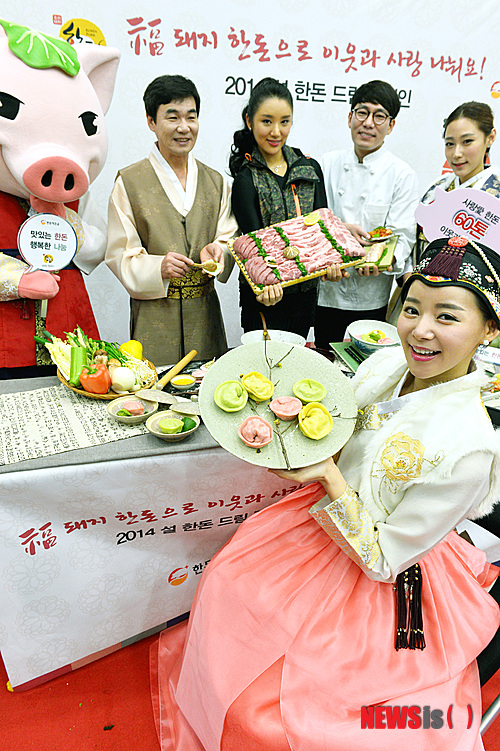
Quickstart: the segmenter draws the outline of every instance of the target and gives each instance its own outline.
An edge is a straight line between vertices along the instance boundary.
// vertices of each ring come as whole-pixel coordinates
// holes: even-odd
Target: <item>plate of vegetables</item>
[[[157,380],[157,373],[153,364],[142,357],[142,347],[139,342],[132,340],[121,345],[101,340],[94,340],[88,337],[78,325],[74,332],[67,333],[65,341],[45,331],[45,338],[34,337],[45,344],[57,369],[57,376],[64,385],[76,393],[95,399],[111,400],[134,392],[143,388],[151,388]]]
[[[378,226],[369,232],[371,242],[377,242],[385,240],[393,235],[392,229],[381,226]]]

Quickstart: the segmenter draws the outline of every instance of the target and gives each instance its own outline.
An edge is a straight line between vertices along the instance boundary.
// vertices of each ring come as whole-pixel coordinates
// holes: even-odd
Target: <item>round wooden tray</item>
[[[70,385],[58,369],[57,370],[57,376],[62,383],[68,388],[76,393],[92,399],[107,400],[112,400],[129,394],[133,395],[134,392],[127,392],[117,393],[110,391],[105,394],[94,394]],[[150,361],[145,359],[144,362],[154,371],[154,375],[150,381],[145,385],[140,387],[147,389],[152,387],[157,380],[157,372],[155,366]]]

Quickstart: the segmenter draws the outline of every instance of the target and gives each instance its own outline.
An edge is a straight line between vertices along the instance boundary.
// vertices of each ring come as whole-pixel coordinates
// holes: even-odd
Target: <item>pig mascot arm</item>
[[[26,273],[27,265],[19,259],[10,257],[4,253],[0,253],[0,302],[21,298],[38,299],[50,299],[56,295],[59,288],[57,282],[59,278],[45,271],[35,271],[31,273]]]
[[[78,209],[78,214],[70,209],[66,209],[66,218],[73,226],[79,239],[78,250],[73,262],[83,273],[88,274],[96,268],[103,260],[106,247],[106,225],[92,196],[87,192],[79,202]],[[28,265],[20,259],[0,252],[0,302],[22,298],[40,300],[53,298],[59,290],[59,277],[47,272],[39,270],[32,272],[27,271]]]

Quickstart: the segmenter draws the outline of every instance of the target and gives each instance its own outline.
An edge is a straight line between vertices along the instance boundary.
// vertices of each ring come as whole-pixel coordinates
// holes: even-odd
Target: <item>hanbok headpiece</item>
[[[498,253],[490,248],[464,237],[455,237],[450,239],[442,238],[435,240],[428,245],[422,258],[404,285],[401,293],[402,301],[406,298],[411,282],[417,279],[430,286],[458,286],[470,289],[485,301],[497,323],[500,321],[500,257]]]

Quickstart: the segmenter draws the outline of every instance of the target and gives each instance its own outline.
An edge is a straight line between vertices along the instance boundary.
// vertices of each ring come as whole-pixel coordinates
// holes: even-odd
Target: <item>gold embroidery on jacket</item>
[[[433,459],[427,459],[424,455],[424,446],[420,441],[409,436],[400,431],[388,438],[380,457],[380,462],[374,462],[372,475],[382,477],[379,489],[379,499],[382,504],[381,494],[384,487],[392,494],[397,493],[399,486],[403,483],[419,478],[425,465],[437,466],[444,458],[444,451],[438,451]]]
[[[372,569],[382,553],[378,543],[378,533],[374,526],[370,515],[365,509],[356,492],[348,484],[345,492],[337,499],[331,502],[323,509],[317,509],[313,506],[309,512],[317,522],[343,551],[362,568]]]
[[[354,431],[367,430],[378,430],[383,421],[393,416],[393,413],[379,414],[378,411],[378,404],[374,404],[358,409],[358,413]]]

